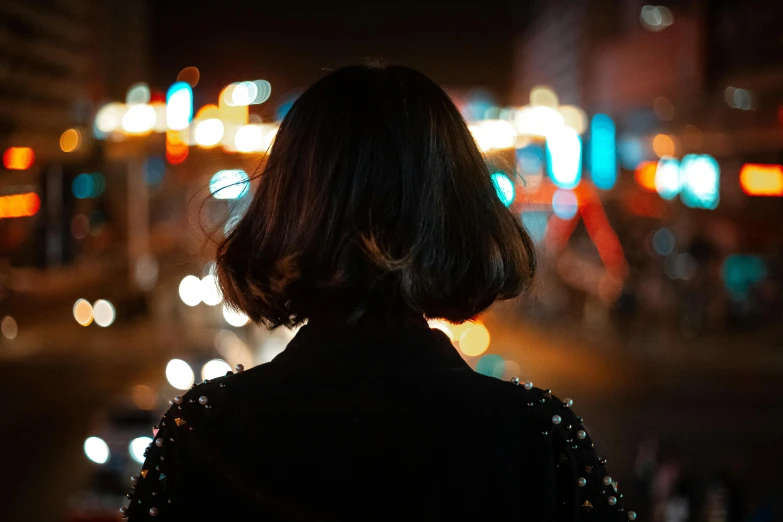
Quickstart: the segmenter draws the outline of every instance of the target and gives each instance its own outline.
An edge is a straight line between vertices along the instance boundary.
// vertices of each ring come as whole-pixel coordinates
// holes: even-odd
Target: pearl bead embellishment
[[[608,496],[608,501],[609,505],[614,506],[617,502],[617,498],[614,496],[610,496],[609,498]]]
[[[126,507],[121,507],[119,510],[121,516],[126,517],[128,512],[128,508]]]
[[[174,403],[180,405],[178,404],[182,404],[183,400],[182,396],[176,396],[173,400]]]
[[[564,407],[568,408],[572,407],[573,403],[573,400],[569,398],[565,398],[567,399],[564,399],[563,404]]]
[[[577,433],[577,438],[581,440],[583,440],[585,439],[587,434],[586,433],[584,430],[579,430]]]
[[[198,400],[199,404],[203,406],[207,404],[208,402],[208,398],[205,396],[200,396]]]
[[[525,390],[531,390],[533,387],[533,383],[529,381],[526,381],[523,386]]]
[[[553,424],[558,425],[560,424],[562,420],[560,416],[558,415],[554,415],[552,418],[552,420]]]
[[[579,477],[581,478],[578,478],[577,483],[579,487],[583,487],[587,484],[587,480],[583,477]]]
[[[628,520],[633,521],[636,519],[636,513],[633,511],[629,511],[627,517],[628,515]]]
[[[611,477],[609,476],[605,476],[603,479],[603,484],[607,486],[611,485],[613,481]]]
[[[155,445],[159,448],[161,448],[163,445],[163,439],[159,438],[155,440]]]
[[[153,507],[149,509],[149,514],[151,517],[155,517],[157,516],[159,512],[158,508],[154,507]]]
[[[235,368],[236,372],[239,373],[243,371],[244,371],[244,366],[241,364],[237,364]]]
[[[511,383],[515,385],[519,385],[520,381],[521,380],[517,377],[512,377],[510,380]]]
[[[138,484],[139,480],[139,477],[134,475],[134,476],[131,477],[131,483],[134,485]]]

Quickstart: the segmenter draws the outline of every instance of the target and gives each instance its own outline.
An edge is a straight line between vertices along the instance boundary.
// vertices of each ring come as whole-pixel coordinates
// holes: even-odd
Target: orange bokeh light
[[[639,186],[640,186],[646,190],[654,192],[656,191],[655,181],[655,177],[657,169],[657,162],[653,161],[639,163],[635,172],[635,178]]]
[[[658,157],[671,156],[675,156],[676,149],[674,140],[668,135],[664,134],[659,134],[654,137],[652,145],[653,150]]]
[[[171,164],[179,164],[185,161],[189,153],[189,146],[182,138],[179,131],[168,131],[166,134],[166,159]]]
[[[40,197],[35,193],[24,193],[5,196],[0,197],[0,219],[7,218],[14,218],[32,216],[36,214],[40,208]]]
[[[783,196],[783,165],[746,164],[741,168],[740,175],[740,184],[742,189],[746,194],[756,196]]]
[[[6,169],[13,170],[25,170],[30,168],[34,162],[34,150],[28,147],[10,147],[5,152],[3,156],[3,163]]]

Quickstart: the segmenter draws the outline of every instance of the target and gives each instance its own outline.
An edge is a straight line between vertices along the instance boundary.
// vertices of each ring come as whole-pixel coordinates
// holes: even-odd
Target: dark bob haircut
[[[218,279],[226,302],[247,315],[253,321],[269,327],[296,325],[319,315],[350,322],[370,314],[414,313],[459,323],[476,316],[496,301],[517,296],[527,287],[536,269],[533,243],[514,215],[500,203],[484,160],[458,109],[442,89],[421,73],[404,66],[359,66],[344,67],[325,76],[300,96],[284,118],[246,214],[217,250]]]

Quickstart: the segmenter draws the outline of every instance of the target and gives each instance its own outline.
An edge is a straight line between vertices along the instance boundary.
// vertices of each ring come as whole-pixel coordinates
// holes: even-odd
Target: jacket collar
[[[430,328],[422,316],[393,323],[370,321],[352,325],[313,321],[302,327],[286,349],[274,359],[273,364],[290,366],[302,369],[316,369],[358,374],[375,373],[385,374],[431,372],[451,370],[471,370],[443,332]]]

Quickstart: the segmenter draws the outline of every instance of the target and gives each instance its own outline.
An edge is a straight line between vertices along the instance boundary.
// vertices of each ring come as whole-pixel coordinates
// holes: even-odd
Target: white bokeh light
[[[203,287],[201,279],[192,275],[188,275],[181,280],[179,287],[179,295],[181,300],[188,306],[197,306],[202,300],[202,293]]]
[[[225,130],[223,122],[217,118],[210,118],[196,123],[194,137],[196,144],[203,147],[211,147],[217,145],[223,137]]]
[[[217,306],[222,300],[222,295],[218,286],[217,278],[212,274],[208,274],[201,279],[202,289],[201,300],[206,304],[210,306]]]
[[[140,464],[144,464],[145,458],[144,453],[148,445],[152,443],[152,438],[144,436],[138,437],[132,440],[129,445],[129,452],[134,461]]]
[[[109,460],[110,452],[107,444],[103,439],[93,436],[86,439],[84,443],[84,452],[88,459],[97,464],[104,464]]]
[[[220,359],[213,359],[204,364],[201,370],[202,379],[209,380],[224,376],[228,372],[232,370],[231,366],[225,361]]]
[[[170,385],[176,389],[187,390],[193,385],[195,378],[193,371],[188,363],[180,359],[173,359],[167,364],[166,371],[166,377]]]
[[[102,327],[108,327],[113,323],[116,317],[116,312],[114,307],[111,302],[103,299],[98,299],[93,306],[93,314],[95,323]]]
[[[238,311],[232,309],[225,305],[223,307],[223,316],[227,323],[232,326],[237,327],[241,327],[247,324],[249,320],[246,315]]]

